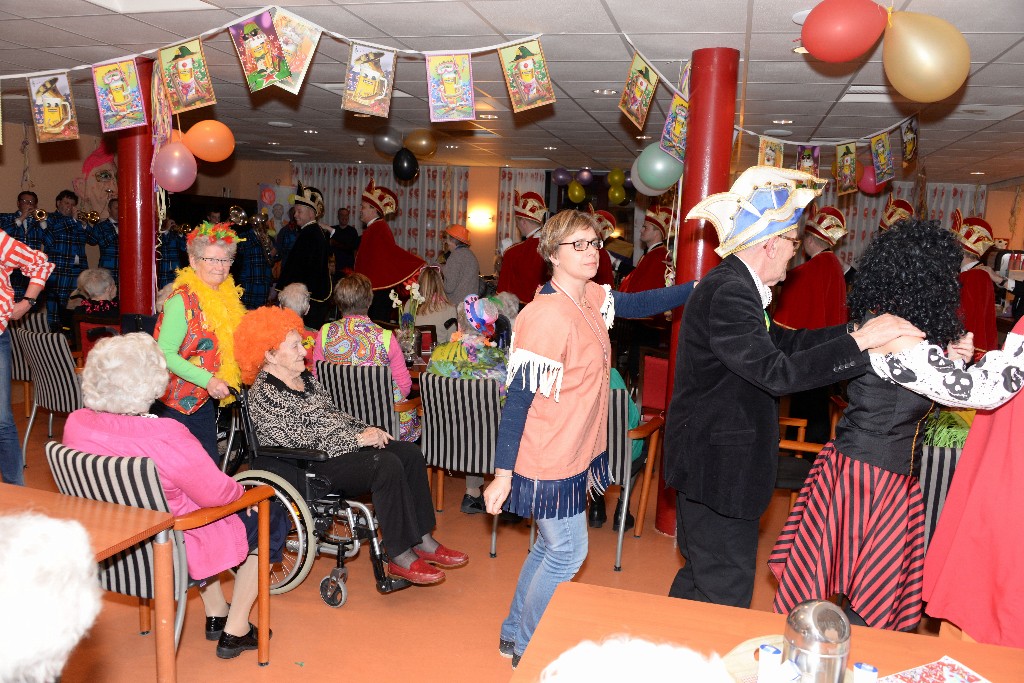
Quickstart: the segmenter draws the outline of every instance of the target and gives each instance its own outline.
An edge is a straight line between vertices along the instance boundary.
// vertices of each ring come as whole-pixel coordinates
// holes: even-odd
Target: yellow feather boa
[[[235,359],[234,348],[234,332],[246,312],[240,298],[243,292],[242,288],[236,285],[230,275],[216,290],[203,282],[191,267],[186,267],[179,270],[173,288],[185,287],[197,296],[205,326],[216,334],[221,358],[221,365],[215,376],[223,380],[235,389],[239,389],[241,385],[240,369]],[[220,403],[225,406],[234,399],[230,396]]]

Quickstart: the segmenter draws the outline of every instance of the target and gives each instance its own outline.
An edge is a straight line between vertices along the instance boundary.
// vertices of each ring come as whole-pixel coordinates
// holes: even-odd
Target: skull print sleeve
[[[1024,384],[1024,336],[1010,333],[1003,349],[988,352],[973,366],[965,367],[963,362],[950,360],[940,347],[923,341],[898,353],[870,355],[873,372],[881,377],[946,406],[962,408],[989,409],[998,407],[1014,396]]]

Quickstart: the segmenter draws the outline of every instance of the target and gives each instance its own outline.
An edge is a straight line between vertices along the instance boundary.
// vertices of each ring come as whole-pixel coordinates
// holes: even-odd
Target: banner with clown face
[[[628,77],[619,104],[619,109],[642,131],[659,79],[657,74],[638,52],[634,54]]]
[[[429,109],[431,122],[439,122],[471,120],[476,119],[475,96],[470,55],[465,53],[428,53],[425,60],[427,77]]]
[[[250,17],[228,27],[234,45],[242,67],[246,82],[252,93],[288,78],[291,74],[270,12],[266,11],[258,15]]]
[[[196,38],[159,51],[159,70],[167,89],[172,115],[217,103],[200,39]]]
[[[546,60],[539,40],[532,40],[519,44],[505,47],[498,50],[507,87],[509,93],[514,113],[553,103],[556,99],[550,77]]]
[[[134,59],[117,62],[98,66],[92,68],[94,86],[100,117],[101,126],[104,133],[146,125],[147,119]]]

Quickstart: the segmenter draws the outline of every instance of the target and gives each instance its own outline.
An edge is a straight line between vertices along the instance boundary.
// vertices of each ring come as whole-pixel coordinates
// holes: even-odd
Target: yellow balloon
[[[952,24],[935,16],[909,12],[893,12],[891,22],[885,31],[883,43],[883,65],[888,80],[899,93],[910,100],[926,103],[939,101],[955,93],[963,84],[970,71],[970,48],[962,33]]]
[[[431,130],[422,128],[413,130],[406,135],[404,142],[404,146],[412,152],[417,159],[427,159],[435,153],[437,148],[437,142]]]
[[[574,180],[569,183],[567,189],[567,193],[570,200],[575,203],[580,203],[585,199],[586,193],[582,185],[578,181]]]

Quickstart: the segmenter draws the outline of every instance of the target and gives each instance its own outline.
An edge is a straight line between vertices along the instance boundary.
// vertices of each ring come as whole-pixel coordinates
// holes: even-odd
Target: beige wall
[[[499,168],[469,167],[467,211],[467,227],[471,234],[471,247],[479,262],[481,275],[485,276],[493,274],[495,250],[497,245],[496,232],[497,202],[499,191]]]
[[[197,180],[187,192],[191,194],[215,196],[225,196],[225,189],[230,197],[256,200],[258,195],[258,184],[263,183],[289,185],[293,182],[292,178],[291,163],[285,160],[257,161],[230,158],[224,162],[214,163],[199,161]]]
[[[81,176],[82,161],[99,145],[99,137],[83,135],[78,141],[57,142],[40,145],[36,142],[33,129],[15,124],[3,124],[3,144],[0,148],[0,212],[13,212],[17,210],[17,194],[23,190],[31,190],[39,196],[39,207],[53,212],[55,206],[55,197],[61,190],[72,189],[72,181]],[[27,135],[28,140],[27,153],[27,178],[23,177],[26,161],[20,148]]]
[[[1023,204],[1020,210],[1017,219],[1016,234],[1011,237],[1009,225],[1009,220],[1016,193],[1016,188],[1006,188],[989,192],[986,204],[985,220],[992,226],[994,237],[1007,239],[1010,249],[1024,249],[1024,208]]]

